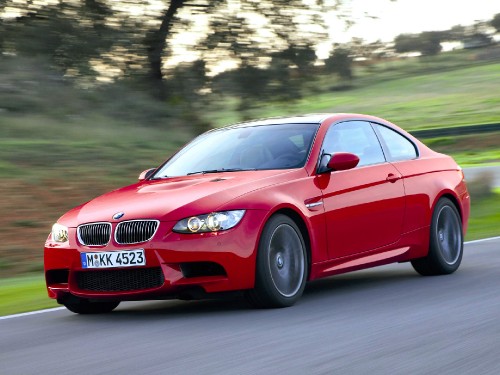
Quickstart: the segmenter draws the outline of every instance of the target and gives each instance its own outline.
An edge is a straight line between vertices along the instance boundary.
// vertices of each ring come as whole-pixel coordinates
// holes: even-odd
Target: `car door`
[[[371,123],[376,132],[382,144],[386,158],[402,175],[405,187],[406,200],[405,205],[405,217],[403,227],[403,232],[407,232],[421,228],[428,225],[429,196],[425,194],[426,186],[429,182],[429,174],[425,173],[428,162],[424,160],[420,165],[418,147],[410,139],[392,128],[379,124]]]
[[[325,212],[328,241],[328,252],[330,259],[348,256],[376,249],[397,242],[401,235],[405,206],[405,199],[403,183],[400,174],[395,167],[386,161],[381,145],[370,123],[362,121],[347,121],[332,125],[325,136],[321,153],[332,154],[336,152],[350,152],[356,154],[360,159],[358,166],[353,169],[342,171],[335,171],[318,175],[319,185],[322,189]]]

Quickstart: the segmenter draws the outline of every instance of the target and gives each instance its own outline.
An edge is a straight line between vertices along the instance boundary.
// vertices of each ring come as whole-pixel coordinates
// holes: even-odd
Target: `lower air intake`
[[[214,276],[226,276],[226,272],[222,266],[216,263],[212,262],[191,262],[187,263],[181,263],[180,267],[184,277],[187,278],[199,277]]]
[[[80,290],[103,292],[132,291],[146,289],[157,288],[163,285],[164,281],[164,277],[160,267],[154,268],[146,268],[119,270],[105,270],[78,272],[76,276],[77,284]]]

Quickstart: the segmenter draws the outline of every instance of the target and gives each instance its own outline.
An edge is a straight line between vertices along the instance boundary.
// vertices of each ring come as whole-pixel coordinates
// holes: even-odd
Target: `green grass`
[[[119,184],[136,177],[142,170],[158,165],[191,138],[192,132],[176,125],[167,127],[165,129],[115,121],[109,118],[77,119],[62,121],[40,117],[6,117],[0,118],[0,178],[5,178],[21,170],[24,179],[39,179],[54,176],[60,176],[62,172],[69,177],[77,177],[100,174],[108,181],[113,181]]]
[[[472,196],[471,214],[469,222],[469,227],[466,239],[471,240],[497,236],[500,236],[500,189],[495,189],[491,196],[476,200]]]
[[[30,276],[2,279],[0,280],[0,316],[3,316],[18,313],[56,307],[59,306],[55,301],[47,297],[43,276]]]
[[[481,165],[497,165],[500,161],[500,150],[490,150],[488,151],[479,150],[472,152],[469,151],[464,153],[451,153],[451,154],[460,166],[464,168],[469,167]]]
[[[482,165],[492,165],[500,163],[500,132],[494,132],[492,133],[478,134],[450,137],[442,137],[422,140],[426,145],[439,152],[451,155],[462,167],[466,167]]]

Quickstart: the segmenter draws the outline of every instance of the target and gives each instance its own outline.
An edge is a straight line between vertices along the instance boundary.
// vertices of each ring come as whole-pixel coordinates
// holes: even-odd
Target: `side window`
[[[368,165],[385,162],[385,158],[381,146],[375,133],[370,123],[362,121],[348,121],[331,126],[325,137],[323,145],[323,150],[325,153],[332,154],[336,152],[349,152],[357,155],[360,159],[358,166]]]
[[[417,151],[415,145],[409,140],[397,132],[387,127],[379,125],[375,125],[381,136],[389,153],[389,157],[391,161],[395,161],[408,160],[413,159],[417,157]]]

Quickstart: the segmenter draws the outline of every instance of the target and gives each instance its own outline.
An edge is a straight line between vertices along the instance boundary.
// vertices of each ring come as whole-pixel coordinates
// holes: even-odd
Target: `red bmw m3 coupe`
[[[45,245],[44,258],[48,295],[73,312],[85,314],[111,312],[121,301],[176,298],[183,299],[211,297],[223,292],[241,291],[252,305],[263,307],[283,307],[292,305],[300,298],[309,280],[394,262],[410,262],[418,273],[425,275],[449,274],[457,270],[461,262],[470,206],[470,199],[461,169],[451,157],[433,151],[394,124],[376,117],[353,114],[316,114],[296,117],[269,119],[239,124],[210,131],[197,137],[159,167],[142,172],[138,182],[98,197],[67,212],[54,225]]]

